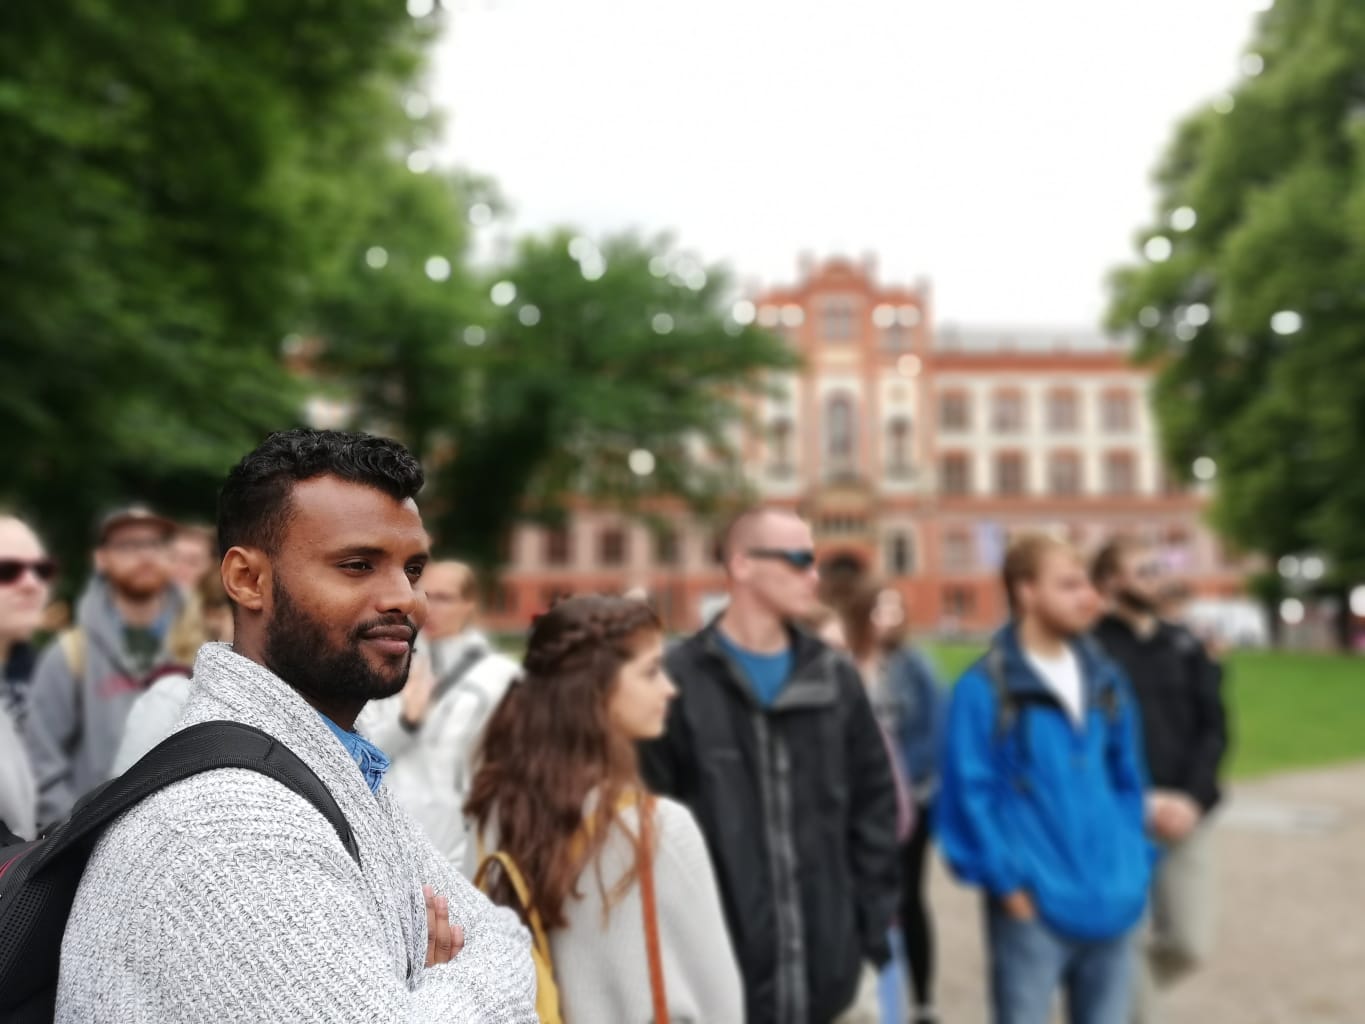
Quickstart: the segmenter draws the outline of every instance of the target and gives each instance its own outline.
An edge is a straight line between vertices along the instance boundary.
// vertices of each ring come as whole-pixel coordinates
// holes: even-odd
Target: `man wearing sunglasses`
[[[36,789],[26,751],[20,737],[29,677],[33,662],[30,644],[50,595],[50,583],[56,572],[56,565],[46,554],[39,539],[24,522],[12,516],[0,515],[0,668],[3,672],[0,693],[0,819],[14,832],[27,839],[35,835]]]
[[[667,669],[679,692],[670,708],[665,736],[642,748],[642,769],[652,788],[689,806],[704,833],[720,884],[728,929],[743,974],[748,1024],[828,1024],[862,1002],[860,984],[891,957],[886,938],[899,895],[896,791],[886,750],[857,670],[847,659],[793,624],[815,611],[818,576],[810,527],[792,512],[759,507],[738,517],[726,533],[723,551],[730,601],[718,619],[668,653]]]
[[[1159,1020],[1159,992],[1187,975],[1207,957],[1211,944],[1211,858],[1208,817],[1219,801],[1219,769],[1228,746],[1226,715],[1221,693],[1221,668],[1208,656],[1202,643],[1185,627],[1160,620],[1157,613],[1162,596],[1163,574],[1154,549],[1136,537],[1121,536],[1108,542],[1097,555],[1092,567],[1092,581],[1108,601],[1109,611],[1096,628],[1096,637],[1131,680],[1141,713],[1146,753],[1154,788],[1148,799],[1148,827],[1165,850],[1152,884],[1150,933],[1138,969],[1134,1020],[1144,1024]]]
[[[115,511],[102,520],[96,533],[95,573],[78,603],[75,628],[62,635],[43,652],[36,669],[24,728],[38,788],[38,824],[43,828],[60,820],[83,794],[108,778],[129,708],[151,679],[171,664],[166,644],[185,602],[171,575],[170,543],[176,524],[139,506]]]

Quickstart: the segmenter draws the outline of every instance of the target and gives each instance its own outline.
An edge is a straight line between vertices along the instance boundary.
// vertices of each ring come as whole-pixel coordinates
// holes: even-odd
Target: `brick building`
[[[1007,536],[1022,527],[1060,530],[1088,551],[1115,530],[1138,532],[1157,541],[1167,562],[1203,596],[1233,596],[1241,592],[1242,574],[1201,522],[1202,496],[1169,484],[1161,467],[1147,396],[1149,371],[1133,366],[1122,343],[1085,332],[935,329],[928,285],[881,286],[870,265],[834,259],[804,266],[798,282],[737,304],[735,315],[777,331],[803,356],[803,369],[785,379],[754,409],[756,428],[740,438],[749,483],[765,500],[800,510],[814,524],[822,565],[853,562],[878,572],[903,591],[918,629],[983,631],[1005,615],[996,573]],[[673,628],[694,628],[723,591],[723,577],[713,555],[716,525],[672,516],[673,528],[662,531],[600,509],[577,507],[562,531],[526,525],[516,531],[493,624],[518,627],[557,592],[645,587]]]

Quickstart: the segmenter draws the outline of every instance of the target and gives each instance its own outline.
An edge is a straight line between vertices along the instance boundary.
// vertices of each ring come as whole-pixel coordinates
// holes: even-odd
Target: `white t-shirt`
[[[1061,654],[1054,658],[1045,658],[1030,651],[1024,651],[1027,661],[1057,698],[1073,720],[1078,723],[1082,723],[1084,710],[1084,695],[1080,664],[1071,647],[1063,647]]]

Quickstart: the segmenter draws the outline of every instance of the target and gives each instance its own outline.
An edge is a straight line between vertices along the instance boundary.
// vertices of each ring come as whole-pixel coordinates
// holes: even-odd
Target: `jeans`
[[[1065,990],[1069,1024],[1127,1024],[1132,994],[1134,957],[1132,933],[1099,942],[1074,941],[1057,934],[1039,920],[1021,922],[1011,917],[992,900],[986,910],[994,1024],[1049,1024],[1056,991]]]

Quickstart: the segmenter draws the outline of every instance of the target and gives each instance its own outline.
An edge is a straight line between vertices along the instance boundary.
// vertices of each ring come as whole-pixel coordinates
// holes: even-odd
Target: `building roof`
[[[943,323],[934,333],[934,349],[939,352],[997,354],[1016,352],[1023,353],[1126,353],[1132,349],[1131,341],[1121,336],[1108,334],[1084,327],[1063,327],[1057,328],[1006,326],[961,326]]]

